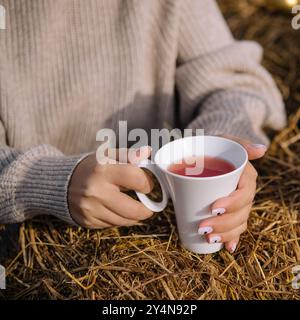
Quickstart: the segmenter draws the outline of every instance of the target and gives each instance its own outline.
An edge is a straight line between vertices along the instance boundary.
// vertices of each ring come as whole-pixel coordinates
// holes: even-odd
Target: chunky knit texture
[[[73,170],[87,152],[95,151],[97,147],[96,132],[103,127],[116,129],[120,120],[128,120],[128,129],[139,127],[147,129],[164,127],[165,123],[179,127],[204,128],[206,134],[231,134],[250,139],[256,143],[268,143],[266,136],[261,132],[262,125],[280,129],[286,124],[282,99],[271,77],[260,64],[263,49],[257,44],[249,41],[239,42],[234,40],[214,0],[0,0],[0,4],[6,8],[6,30],[0,30],[0,215],[0,223],[19,222],[38,214],[52,214],[72,224],[67,203],[67,189]]]

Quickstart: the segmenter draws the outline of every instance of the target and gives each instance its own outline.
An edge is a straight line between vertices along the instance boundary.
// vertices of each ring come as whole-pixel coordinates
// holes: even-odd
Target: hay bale
[[[8,280],[7,290],[0,292],[1,298],[44,299],[300,299],[300,290],[292,289],[293,274],[291,269],[300,263],[300,250],[299,246],[300,232],[299,220],[300,204],[300,120],[299,69],[300,43],[295,43],[296,35],[290,26],[290,17],[278,15],[270,15],[267,11],[260,9],[251,1],[222,0],[221,4],[231,28],[238,38],[254,39],[260,42],[266,49],[264,64],[273,74],[283,94],[287,104],[287,110],[291,114],[289,126],[275,137],[266,157],[255,164],[260,174],[258,182],[257,195],[252,211],[248,231],[242,235],[240,243],[235,253],[231,254],[224,250],[218,253],[209,255],[199,255],[189,252],[180,246],[176,229],[174,212],[171,203],[166,210],[140,225],[129,228],[116,228],[94,231],[69,227],[54,219],[38,217],[21,225],[19,232],[19,248],[17,253],[6,261]]]

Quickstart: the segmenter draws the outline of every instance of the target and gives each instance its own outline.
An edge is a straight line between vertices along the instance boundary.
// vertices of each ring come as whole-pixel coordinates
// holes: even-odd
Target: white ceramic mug
[[[222,197],[227,196],[235,190],[242,172],[248,160],[248,156],[246,150],[239,144],[231,140],[225,138],[213,136],[193,136],[175,140],[165,145],[156,152],[153,163],[149,160],[141,162],[139,166],[150,170],[156,177],[160,184],[162,192],[162,202],[156,202],[149,199],[147,195],[137,192],[137,196],[146,207],[155,212],[159,212],[165,209],[167,205],[169,197],[172,199],[175,211],[178,230],[180,239],[184,247],[193,252],[203,254],[213,253],[218,251],[223,247],[222,243],[209,244],[204,236],[200,236],[198,233],[199,224],[201,220],[211,217],[211,205],[218,199]],[[194,177],[177,175],[167,170],[171,164],[193,156],[200,157],[207,156],[221,158],[233,164],[236,169],[223,175],[208,177]]]

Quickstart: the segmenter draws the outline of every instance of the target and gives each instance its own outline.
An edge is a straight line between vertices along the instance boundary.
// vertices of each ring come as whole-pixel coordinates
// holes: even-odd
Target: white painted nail
[[[226,209],[224,208],[215,208],[217,209],[213,209],[211,213],[212,213],[212,215],[216,216],[224,214],[226,211]]]
[[[135,150],[135,151],[138,157],[139,156],[140,156],[141,153],[147,152],[151,152],[152,150],[153,149],[149,146],[143,146],[139,148]]]
[[[198,229],[198,233],[201,235],[203,235],[211,233],[213,231],[212,227],[201,227]]]
[[[142,146],[140,149],[141,152],[148,151],[152,151],[152,147],[150,146]]]
[[[219,243],[221,241],[221,237],[219,236],[213,236],[215,237],[211,237],[209,240],[210,245],[211,244],[215,243]]]
[[[261,144],[253,144],[251,145],[253,148],[260,149],[267,149],[267,147],[265,145]]]
[[[238,244],[234,243],[230,246],[230,252],[233,253],[234,253],[235,249],[236,250],[237,245]]]

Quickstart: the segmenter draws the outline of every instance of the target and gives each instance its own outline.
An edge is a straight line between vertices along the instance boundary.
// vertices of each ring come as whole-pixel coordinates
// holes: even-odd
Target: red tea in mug
[[[175,174],[183,176],[192,177],[210,177],[222,175],[230,172],[236,169],[233,164],[221,158],[215,157],[206,156],[204,157],[193,157],[184,159],[178,163],[171,164],[168,168],[168,171]],[[196,169],[196,163],[198,167]]]

